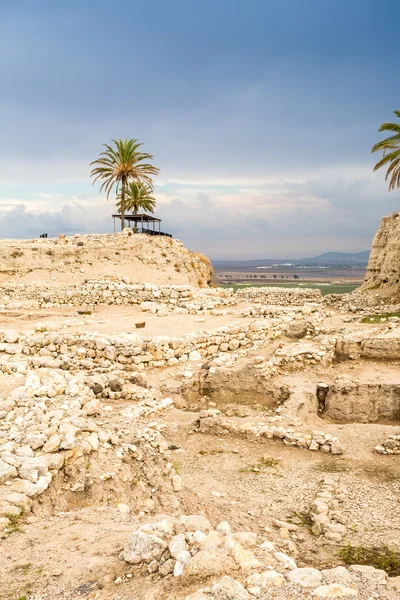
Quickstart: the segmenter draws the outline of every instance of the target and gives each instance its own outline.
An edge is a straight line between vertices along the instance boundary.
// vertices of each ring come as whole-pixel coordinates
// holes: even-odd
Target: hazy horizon
[[[377,156],[370,154],[371,146],[383,136],[376,131],[383,121],[394,120],[393,110],[398,108],[400,85],[395,76],[399,52],[396,40],[399,5],[392,0],[359,0],[286,0],[282,2],[251,0],[245,4],[236,0],[187,0],[155,1],[150,4],[121,0],[114,11],[104,0],[58,4],[43,0],[33,4],[24,0],[18,3],[2,2],[0,9],[0,72],[2,81],[0,159],[0,237],[33,237],[42,234],[111,232],[113,207],[90,181],[89,164],[112,138],[138,137],[162,171],[156,181],[157,215],[163,220],[162,227],[186,245],[215,259],[302,258],[330,251],[359,252],[369,248],[382,216],[400,209],[400,192],[388,193],[383,172],[371,173]]]

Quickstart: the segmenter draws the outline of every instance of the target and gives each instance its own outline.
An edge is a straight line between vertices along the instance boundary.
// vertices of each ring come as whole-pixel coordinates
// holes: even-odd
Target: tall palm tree
[[[153,213],[155,208],[156,200],[152,195],[153,193],[153,188],[148,184],[136,181],[132,181],[127,185],[125,200],[125,210],[133,212],[136,216],[140,210],[147,212]],[[119,193],[117,205],[118,211],[121,214],[122,204],[122,195]]]
[[[389,131],[395,134],[381,141],[374,145],[371,152],[383,150],[383,157],[374,167],[374,172],[383,166],[390,164],[389,165],[386,172],[385,181],[390,178],[389,185],[389,191],[400,187],[400,124],[386,122],[381,125],[378,131]],[[394,112],[396,116],[400,118],[400,110],[395,110]]]
[[[128,182],[134,180],[145,183],[152,186],[152,176],[159,174],[159,169],[149,162],[155,157],[140,150],[142,145],[136,138],[121,140],[112,140],[113,146],[108,144],[104,144],[106,150],[101,153],[98,158],[89,165],[93,167],[90,174],[94,179],[93,183],[98,180],[102,181],[99,192],[106,191],[108,201],[110,193],[115,188],[117,197],[120,189],[121,203],[121,229],[123,230],[125,226],[124,215],[125,217],[125,209],[126,193]]]

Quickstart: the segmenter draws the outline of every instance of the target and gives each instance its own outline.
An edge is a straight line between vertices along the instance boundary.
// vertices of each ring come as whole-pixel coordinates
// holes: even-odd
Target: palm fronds
[[[93,179],[93,183],[100,181],[100,193],[104,191],[108,200],[111,193],[115,188],[116,196],[120,198],[121,227],[124,228],[124,219],[127,187],[129,182],[135,182],[148,185],[152,190],[152,176],[159,174],[159,169],[152,164],[153,156],[141,150],[142,145],[136,138],[121,140],[112,140],[112,144],[104,144],[105,150],[99,155],[98,159],[89,164],[93,167],[90,174]]]
[[[137,215],[140,210],[142,210],[153,214],[156,202],[155,198],[152,196],[153,190],[150,185],[135,181],[129,183],[126,190],[125,203],[125,210],[134,212],[132,213]],[[121,213],[122,203],[121,193],[117,198],[117,208],[119,213]]]
[[[383,158],[375,165],[373,170],[375,171],[384,166],[387,166],[385,181],[389,180],[389,191],[400,187],[400,124],[394,123],[386,122],[381,125],[378,131],[389,131],[395,134],[375,144],[372,149],[371,152],[383,151]],[[400,110],[395,110],[394,112],[396,116],[400,118]]]

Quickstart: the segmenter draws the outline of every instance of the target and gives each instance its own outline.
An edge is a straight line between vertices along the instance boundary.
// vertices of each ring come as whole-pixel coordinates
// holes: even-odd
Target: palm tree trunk
[[[134,206],[134,215],[136,216],[138,213],[138,208],[136,203]],[[134,232],[137,233],[138,230],[137,223],[135,220]]]
[[[121,231],[123,231],[125,227],[125,218],[124,220],[125,214],[125,204],[126,184],[126,177],[122,177],[121,188]]]

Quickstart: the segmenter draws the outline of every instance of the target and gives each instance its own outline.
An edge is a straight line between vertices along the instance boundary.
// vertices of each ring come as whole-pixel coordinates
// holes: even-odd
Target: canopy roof
[[[124,214],[124,219],[129,222],[129,221],[136,222],[161,222],[161,219],[145,214],[135,214],[137,215]],[[112,217],[121,219],[121,214],[113,214]]]

